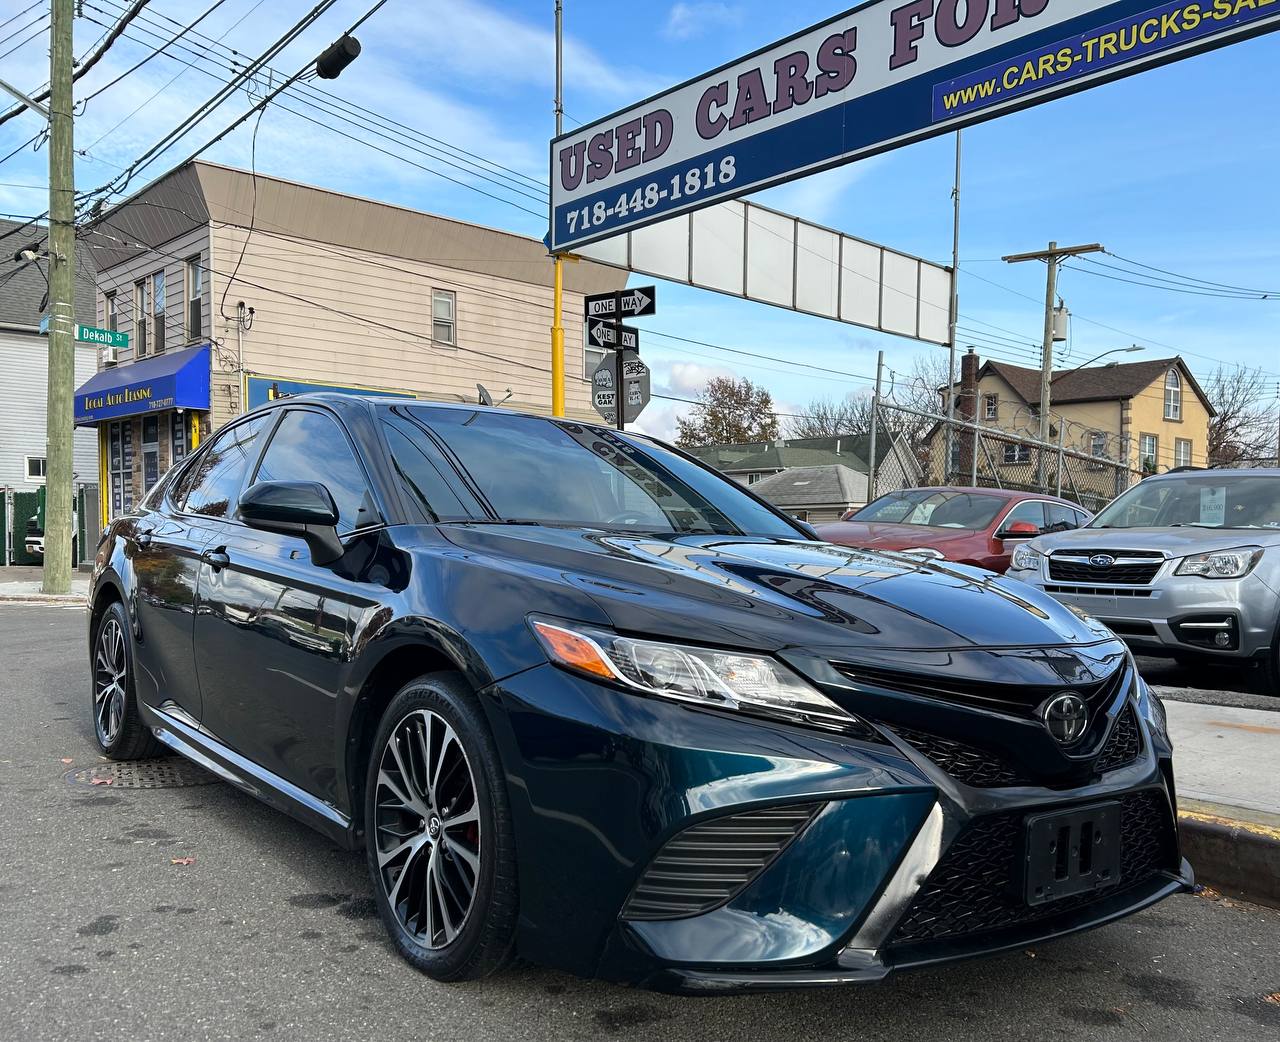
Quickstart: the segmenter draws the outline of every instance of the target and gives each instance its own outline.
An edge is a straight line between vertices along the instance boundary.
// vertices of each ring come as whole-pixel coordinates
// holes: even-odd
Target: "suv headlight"
[[[1263,549],[1259,547],[1243,547],[1228,550],[1212,551],[1184,558],[1177,568],[1175,574],[1180,575],[1196,575],[1208,578],[1231,579],[1243,577],[1249,573],[1263,554]]]
[[[739,711],[828,727],[873,731],[775,659],[764,655],[680,645],[621,636],[610,631],[531,616],[528,622],[552,662],[560,667],[645,695],[719,709]]]
[[[1013,551],[1010,567],[1015,570],[1040,570],[1043,558],[1041,552],[1022,542]]]

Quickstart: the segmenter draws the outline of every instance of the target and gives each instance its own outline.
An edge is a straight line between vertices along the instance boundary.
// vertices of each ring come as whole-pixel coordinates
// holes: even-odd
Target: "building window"
[[[189,343],[201,339],[203,327],[203,311],[204,273],[200,257],[195,255],[185,262],[186,338]]]
[[[1174,454],[1174,463],[1175,467],[1187,467],[1192,465],[1192,443],[1190,439],[1175,439]]]
[[[159,479],[159,417],[155,415],[145,415],[142,419],[142,446],[143,478],[144,494],[152,488]]]
[[[115,331],[118,327],[118,321],[117,300],[116,293],[113,291],[105,294],[105,316],[106,328]]]
[[[984,418],[988,420],[997,420],[999,412],[999,398],[998,394],[988,394],[984,396]]]
[[[135,353],[138,358],[148,355],[148,317],[150,309],[149,302],[149,280],[143,279],[134,283],[133,306],[133,319],[135,343]]]
[[[27,482],[44,483],[46,475],[46,458],[37,456],[26,456],[24,469]]]
[[[456,346],[456,296],[455,292],[436,289],[432,291],[432,337],[435,342]]]
[[[1023,443],[1006,443],[1003,447],[1002,462],[1007,465],[1029,463],[1031,458],[1031,447]]]
[[[758,473],[750,473],[747,477],[747,484],[750,485],[754,484],[760,480],[761,475]]]
[[[170,465],[175,465],[187,455],[187,432],[186,413],[176,412],[170,415]]]
[[[1145,473],[1156,473],[1158,465],[1158,455],[1159,449],[1157,436],[1153,434],[1141,434],[1139,444],[1139,457],[1140,469]]]
[[[1170,368],[1166,374],[1164,396],[1164,419],[1177,421],[1181,419],[1181,378],[1176,368]]]
[[[110,485],[110,498],[111,516],[116,517],[131,510],[133,505],[133,461],[132,420],[112,421],[108,426],[108,469]]]
[[[1090,436],[1090,454],[1097,458],[1107,458],[1107,451],[1108,435],[1103,432],[1093,432]]]
[[[153,353],[162,353],[165,349],[165,306],[166,286],[165,271],[162,269],[151,276],[152,330],[151,342]]]

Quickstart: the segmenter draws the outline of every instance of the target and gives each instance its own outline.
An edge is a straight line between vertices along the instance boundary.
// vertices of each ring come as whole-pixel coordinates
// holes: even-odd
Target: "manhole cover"
[[[71,771],[66,777],[71,782],[84,785],[96,785],[103,788],[123,788],[142,789],[175,788],[214,784],[219,780],[212,774],[184,758],[175,757],[167,759],[110,762]]]

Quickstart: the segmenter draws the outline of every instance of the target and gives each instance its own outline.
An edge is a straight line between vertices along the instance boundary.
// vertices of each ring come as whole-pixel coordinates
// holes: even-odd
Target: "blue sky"
[[[1217,282],[1280,290],[1280,119],[1275,101],[1280,40],[1277,33],[980,125],[966,132],[960,310],[982,353],[1031,364],[1041,325],[1042,265],[1004,266],[998,256],[1058,243],[1099,241],[1123,257]],[[444,141],[544,182],[553,93],[552,0],[392,0],[359,32],[365,51],[334,86],[343,96]],[[566,0],[566,108],[572,127],[832,15],[842,5],[826,2],[631,2]],[[867,392],[867,379],[823,375],[663,339],[661,331],[870,377],[878,348],[900,372],[916,357],[939,349],[678,286],[661,287],[659,315],[641,322],[656,386],[686,397],[713,373],[744,375],[769,387],[783,410],[796,411],[814,397]],[[1280,383],[1280,301],[1223,300],[1135,287],[1066,270],[1060,288],[1075,317],[1067,364],[1135,342],[1149,349],[1126,360],[1181,353],[1202,377],[1220,360],[1261,368]],[[953,140],[945,136],[762,193],[762,202],[939,262],[950,262]],[[273,107],[263,119],[256,148],[259,170],[537,236],[546,232],[545,207],[522,195],[501,203]],[[217,89],[213,79],[164,55],[91,101],[77,123],[78,186],[101,184]],[[256,54],[313,4],[278,0],[226,0],[200,29],[243,53]],[[46,153],[26,150],[0,166],[0,213],[29,214],[43,211]],[[368,0],[342,0],[273,64],[292,72],[366,9]],[[0,78],[34,90],[47,78],[47,38],[42,35],[0,60]],[[241,94],[138,180],[139,186],[206,140],[248,105]],[[81,98],[145,55],[146,47],[125,39],[77,87]],[[166,34],[204,9],[207,0],[152,0],[153,31]],[[39,15],[28,0],[0,0],[0,41]],[[208,153],[215,160],[247,166],[250,134],[245,127]],[[39,130],[34,116],[0,126],[0,157]],[[667,433],[680,407],[654,401],[641,425]],[[90,49],[104,29],[84,18],[76,27],[76,53]],[[111,22],[120,0],[86,0],[86,15]],[[40,28],[40,24],[0,44],[0,56]],[[410,153],[415,161],[468,181],[455,170]]]

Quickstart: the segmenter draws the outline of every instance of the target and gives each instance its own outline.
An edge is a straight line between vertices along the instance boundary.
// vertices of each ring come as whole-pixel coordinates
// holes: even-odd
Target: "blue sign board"
[[[79,426],[93,425],[106,420],[176,408],[206,410],[210,409],[210,348],[208,344],[167,353],[102,370],[76,390],[74,408],[75,424]]]
[[[383,397],[416,397],[412,392],[401,390],[378,389],[284,379],[275,377],[254,375],[247,377],[247,408],[254,408],[277,398],[317,392],[330,392]]]
[[[936,135],[1280,27],[1280,0],[967,0],[871,0],[861,6],[640,103],[552,140],[550,152],[551,207],[550,250],[560,252],[856,159]]]

